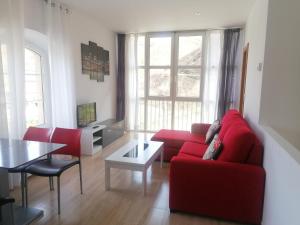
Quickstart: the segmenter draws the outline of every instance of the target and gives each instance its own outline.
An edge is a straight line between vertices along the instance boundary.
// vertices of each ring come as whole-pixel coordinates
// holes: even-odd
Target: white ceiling
[[[90,15],[111,30],[118,32],[138,32],[161,31],[182,30],[205,29],[231,27],[244,25],[250,10],[255,0],[61,0],[66,4],[72,8],[82,11]],[[200,13],[200,16],[195,15],[196,11]]]

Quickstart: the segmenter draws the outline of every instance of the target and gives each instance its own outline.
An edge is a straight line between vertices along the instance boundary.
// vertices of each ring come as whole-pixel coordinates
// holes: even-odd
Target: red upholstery
[[[170,209],[231,220],[243,223],[256,224],[260,224],[262,217],[265,177],[265,172],[262,167],[263,147],[261,143],[253,132],[248,124],[236,110],[231,110],[226,113],[222,120],[222,127],[219,133],[219,136],[224,146],[218,160],[201,160],[208,146],[204,144],[205,135],[209,126],[208,124],[192,124],[192,133],[185,131],[178,131],[162,130],[155,134],[153,139],[165,142],[164,152],[168,160],[171,160],[170,171],[170,191],[169,193]]]
[[[81,130],[77,129],[56,128],[55,128],[51,140],[52,143],[55,143],[66,144],[66,146],[54,152],[54,154],[59,154],[70,155],[78,157],[81,155],[80,144]]]
[[[37,141],[42,142],[50,142],[50,140],[52,129],[50,128],[45,128],[33,127],[29,127],[24,135],[23,140]]]
[[[233,126],[228,129],[222,141],[224,146],[222,151],[218,159],[218,160],[223,161],[230,162],[245,163],[249,155],[249,153],[254,144],[255,138],[254,134],[252,133],[248,127],[244,126]]]
[[[204,143],[205,141],[205,137],[201,135],[193,134],[192,133],[188,131],[184,131],[170,130],[163,129],[158,132],[152,137],[152,140],[157,141],[163,141],[166,146],[174,147],[179,149],[184,143],[184,142],[188,141],[200,143]]]
[[[172,157],[177,155],[179,151],[179,148],[176,147],[172,147],[164,145],[164,153],[163,158],[164,156],[164,161],[169,162],[171,161]],[[160,156],[156,159],[159,161],[160,161]]]
[[[193,125],[192,123],[191,129],[191,133],[200,135],[205,136],[206,136],[206,134],[208,130],[211,125],[211,124],[198,123],[194,123]]]
[[[180,150],[180,154],[184,154],[199,157],[197,158],[202,158],[208,146],[204,144],[200,144],[191,142],[185,142]]]
[[[249,164],[258,165],[256,166],[261,166],[263,162],[263,146],[256,136],[255,139],[253,147],[251,151],[250,151],[246,162]]]
[[[173,156],[178,154],[179,151],[182,146],[185,142],[189,142],[204,143],[205,141],[205,136],[199,134],[195,134],[188,131],[184,131],[170,130],[162,129],[154,135],[151,139],[151,140],[156,141],[160,141],[164,142],[164,160],[166,161],[170,161]]]
[[[238,122],[242,124],[246,124],[245,123],[243,119],[239,113],[238,111],[234,110],[229,110],[225,115],[222,120],[221,125],[222,123],[221,131],[220,129],[219,135],[220,139],[223,139],[227,131],[233,124]]]
[[[169,206],[171,210],[175,210],[216,217],[222,219],[231,220],[243,223],[256,224],[260,224],[262,217],[262,212],[264,193],[265,172],[263,168],[250,165],[225,162],[209,160],[205,160],[188,157],[177,156],[172,158],[170,170],[170,191]]]

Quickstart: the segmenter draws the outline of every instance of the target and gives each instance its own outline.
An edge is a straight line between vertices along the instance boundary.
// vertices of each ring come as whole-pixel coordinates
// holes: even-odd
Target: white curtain
[[[46,4],[46,15],[48,43],[49,64],[50,72],[50,80],[51,84],[50,88],[51,96],[52,122],[52,127],[61,127],[72,128],[76,127],[76,119],[75,115],[76,109],[74,83],[74,79],[72,71],[73,66],[71,60],[72,56],[69,44],[70,43],[67,30],[69,19],[69,10],[62,4],[56,1],[49,1]]]
[[[205,58],[205,62],[204,71],[205,69],[204,78],[204,83],[203,102],[202,115],[201,122],[206,123],[211,123],[217,118],[218,96],[218,92],[220,73],[221,62],[223,43],[223,31],[219,30],[212,31],[206,31]]]
[[[125,53],[125,80],[126,84],[125,88],[126,96],[126,110],[125,115],[126,125],[128,130],[137,130],[138,124],[138,120],[139,116],[138,109],[139,108],[138,103],[138,82],[137,59],[137,34],[128,34],[127,36],[126,34]]]
[[[22,138],[25,130],[25,84],[24,57],[24,9],[22,0],[1,0],[0,5],[0,83],[0,137],[18,139]],[[10,183],[10,189],[16,184],[19,184],[19,176],[11,176]]]

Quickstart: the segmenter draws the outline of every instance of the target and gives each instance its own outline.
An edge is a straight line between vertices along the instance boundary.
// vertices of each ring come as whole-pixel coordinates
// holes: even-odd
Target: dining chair
[[[9,224],[13,225],[15,224],[14,219],[14,211],[13,204],[15,201],[15,199],[11,198],[6,198],[0,197],[0,224],[2,224],[3,221],[2,216],[2,210],[1,208],[4,206],[9,204],[10,205],[9,214],[10,212],[10,217],[9,217],[10,219]]]
[[[77,129],[55,128],[55,129],[52,135],[51,142],[54,143],[65,144],[67,145],[52,153],[53,155],[57,154],[62,155],[67,155],[72,156],[72,159],[64,160],[66,159],[59,159],[51,157],[44,159],[39,160],[32,164],[26,168],[26,172],[38,176],[48,177],[50,178],[57,177],[57,185],[58,207],[58,215],[61,211],[60,202],[60,177],[63,172],[68,169],[78,164],[79,165],[80,185],[81,194],[83,194],[82,187],[82,178],[81,161],[80,157],[81,155],[80,140],[81,134],[81,130]],[[51,185],[51,190],[53,190],[53,181]]]
[[[49,128],[29,127],[25,133],[23,137],[23,140],[33,141],[46,142],[50,142],[50,139],[52,130],[53,129]],[[27,178],[25,170],[25,168],[31,164],[33,162],[29,162],[27,163],[22,165],[8,170],[9,173],[20,173],[21,175],[21,186],[22,200],[22,204],[23,208],[28,206],[27,197]]]

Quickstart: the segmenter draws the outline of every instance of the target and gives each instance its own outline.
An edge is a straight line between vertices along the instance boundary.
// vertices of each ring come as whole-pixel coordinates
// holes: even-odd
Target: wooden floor
[[[134,135],[130,134],[126,134],[115,142],[105,148],[102,152],[90,157],[83,157],[83,184],[84,194],[80,195],[78,167],[71,168],[61,175],[61,215],[57,215],[57,196],[56,191],[49,191],[48,178],[36,177],[33,176],[29,178],[29,206],[44,209],[44,216],[34,224],[55,225],[55,224],[72,225],[140,225],[144,224],[149,225],[231,225],[235,224],[213,219],[179,213],[170,213],[168,206],[168,179],[169,165],[165,163],[164,168],[160,169],[159,162],[155,162],[148,170],[148,192],[146,197],[143,196],[142,179],[142,173],[115,169],[111,169],[111,191],[105,191],[104,176],[104,158],[116,150],[130,139]],[[20,202],[20,190],[18,188],[11,194]],[[149,134],[139,134],[139,138],[149,138]]]

